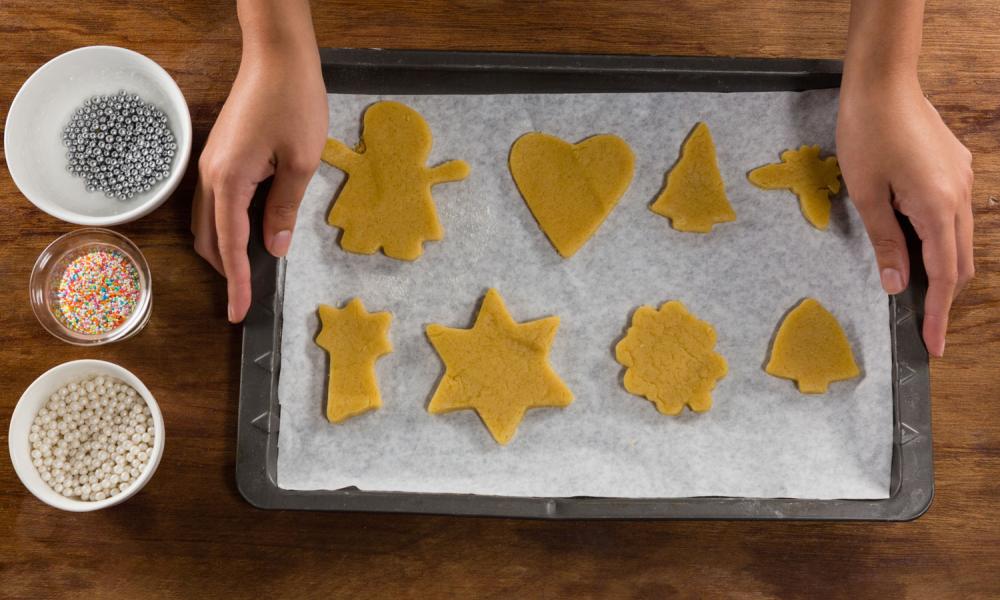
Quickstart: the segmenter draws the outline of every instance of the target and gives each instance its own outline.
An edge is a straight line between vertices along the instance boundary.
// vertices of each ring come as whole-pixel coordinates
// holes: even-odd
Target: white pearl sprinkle
[[[112,497],[127,490],[143,471],[150,460],[156,433],[151,421],[149,408],[133,388],[113,378],[98,376],[70,382],[49,396],[48,401],[40,408],[31,425],[28,437],[31,459],[41,478],[53,491],[66,497],[87,501],[96,501]]]

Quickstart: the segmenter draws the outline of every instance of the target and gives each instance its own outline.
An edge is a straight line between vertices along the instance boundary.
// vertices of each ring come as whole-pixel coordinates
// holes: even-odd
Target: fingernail
[[[231,304],[227,306],[228,319],[230,323],[234,322],[234,311],[232,306]]]
[[[287,230],[282,230],[275,234],[271,243],[271,254],[277,257],[282,257],[286,255],[289,249],[291,240],[291,231]]]
[[[937,358],[942,358],[944,353],[945,345],[945,340],[942,340],[935,350],[930,353]]]
[[[885,291],[889,294],[898,294],[904,290],[901,273],[897,270],[893,268],[886,268],[881,271],[881,283]]]

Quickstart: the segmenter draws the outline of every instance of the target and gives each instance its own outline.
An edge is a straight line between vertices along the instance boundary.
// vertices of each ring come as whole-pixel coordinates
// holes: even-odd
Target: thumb
[[[875,253],[883,289],[889,294],[898,294],[907,288],[909,276],[909,260],[905,238],[890,201],[890,193],[887,187],[882,190],[864,193],[852,197],[863,221],[870,241]]]
[[[266,248],[274,257],[282,257],[288,252],[299,206],[306,188],[318,165],[290,161],[285,163],[279,162],[266,200],[263,224],[263,235]]]

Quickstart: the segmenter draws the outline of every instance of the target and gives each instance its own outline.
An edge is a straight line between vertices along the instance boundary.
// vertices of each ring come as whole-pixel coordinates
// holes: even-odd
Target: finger
[[[925,299],[923,330],[923,338],[928,350],[933,356],[941,357],[944,351],[949,312],[955,292],[958,279],[958,271],[956,241],[955,235],[956,227],[954,220],[943,219],[926,232],[927,237],[922,239],[922,255],[928,277],[928,289]]]
[[[299,206],[306,188],[315,170],[311,165],[283,164],[279,162],[266,200],[263,224],[263,235],[266,249],[275,257],[285,256],[289,248]]]
[[[250,226],[247,212],[256,184],[250,183],[239,183],[235,184],[223,184],[216,189],[215,216],[219,250],[227,281],[228,299],[228,317],[230,322],[237,323],[243,320],[250,306],[251,296],[250,277],[251,273],[247,251]]]
[[[975,274],[973,238],[974,232],[974,223],[972,205],[969,201],[959,209],[956,219],[956,230],[958,281],[956,295],[965,287]]]
[[[868,191],[852,197],[865,225],[868,236],[876,256],[882,286],[888,294],[898,294],[907,288],[909,276],[909,260],[905,238],[890,201],[890,193],[887,186],[877,191]]]
[[[196,252],[220,273],[224,275],[224,270],[218,248],[214,209],[214,195],[210,187],[199,177],[196,187],[193,201],[191,230],[194,237],[194,248]]]

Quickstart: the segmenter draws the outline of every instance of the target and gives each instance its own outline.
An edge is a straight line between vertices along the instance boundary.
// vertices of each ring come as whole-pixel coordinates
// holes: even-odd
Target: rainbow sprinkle
[[[140,297],[140,284],[139,273],[130,259],[118,249],[97,249],[78,256],[69,263],[62,275],[56,290],[57,318],[70,330],[87,335],[94,335],[109,332],[122,324],[133,312]]]

